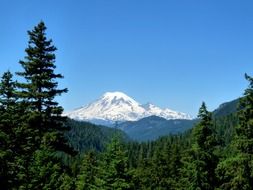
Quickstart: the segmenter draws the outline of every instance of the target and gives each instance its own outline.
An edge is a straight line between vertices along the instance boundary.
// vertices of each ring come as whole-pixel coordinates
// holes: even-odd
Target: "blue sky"
[[[48,27],[47,36],[52,39],[58,50],[56,54],[57,71],[66,77],[60,81],[60,85],[69,88],[69,92],[58,99],[63,107],[68,110],[78,107],[96,99],[107,91],[121,91],[133,97],[141,103],[151,102],[161,107],[168,107],[172,109],[189,113],[195,116],[202,101],[206,102],[210,110],[215,109],[219,104],[236,98],[242,95],[247,83],[244,78],[244,73],[253,74],[253,1],[214,0],[104,0],[72,0],[0,0],[0,23],[1,27],[0,44],[0,74],[9,69],[14,72],[22,69],[17,62],[25,56],[24,50],[27,46],[28,37],[26,32],[31,29],[42,19]]]

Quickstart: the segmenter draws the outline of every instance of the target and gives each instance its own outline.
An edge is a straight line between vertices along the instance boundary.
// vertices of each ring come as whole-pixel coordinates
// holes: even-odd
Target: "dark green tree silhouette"
[[[23,72],[17,72],[17,75],[24,77],[26,79],[26,83],[19,83],[19,86],[22,90],[20,94],[21,97],[26,100],[29,101],[29,105],[33,111],[44,112],[48,114],[56,114],[58,115],[62,113],[62,109],[54,99],[57,96],[63,93],[67,92],[67,89],[58,89],[58,83],[56,80],[64,77],[60,74],[55,74],[55,55],[56,47],[52,43],[52,39],[48,40],[46,37],[46,27],[44,22],[40,22],[32,31],[28,31],[29,39],[28,46],[25,50],[28,56],[25,56],[25,61],[21,60],[20,63],[24,70]]]
[[[45,30],[46,32],[46,27],[44,22],[40,22],[32,31],[28,31],[29,38],[28,47],[26,50],[27,56],[25,56],[25,61],[19,61],[25,71],[16,73],[16,74],[25,78],[26,82],[22,83],[18,83],[18,87],[22,90],[19,92],[19,96],[27,106],[27,109],[32,112],[29,115],[29,121],[27,122],[34,124],[34,130],[38,131],[38,136],[36,141],[39,142],[43,136],[47,133],[55,134],[55,138],[50,138],[55,140],[50,144],[58,151],[70,151],[60,131],[67,129],[62,125],[66,118],[61,116],[63,110],[61,106],[59,106],[57,101],[55,101],[55,97],[63,93],[67,92],[67,89],[58,89],[58,83],[56,80],[64,77],[60,74],[55,74],[54,71],[56,67],[54,63],[55,61],[55,56],[54,52],[56,49],[56,47],[52,45],[52,40],[47,40]]]
[[[77,189],[80,190],[89,190],[98,189],[96,186],[96,182],[97,174],[98,170],[97,161],[96,155],[94,151],[90,151],[84,156],[83,160],[80,173],[78,176],[77,183]]]
[[[23,72],[16,72],[17,75],[24,78],[23,83],[16,83],[19,88],[18,96],[20,99],[21,105],[25,106],[26,109],[23,115],[23,134],[25,142],[22,148],[23,151],[17,162],[20,166],[19,179],[22,188],[39,189],[56,189],[55,179],[62,179],[57,177],[59,173],[61,173],[65,171],[60,159],[57,158],[56,153],[59,152],[64,152],[70,154],[75,154],[75,151],[68,145],[63,133],[67,128],[63,125],[66,119],[67,118],[61,116],[63,109],[58,103],[55,98],[63,93],[67,92],[67,89],[58,89],[58,84],[57,80],[64,77],[60,74],[55,74],[55,55],[56,47],[52,43],[52,39],[48,40],[46,36],[46,27],[44,22],[40,22],[34,29],[28,32],[29,37],[28,46],[25,51],[27,55],[25,57],[24,61],[20,61],[20,63],[23,68]],[[52,170],[53,166],[57,166],[61,167],[56,175],[57,170]],[[53,164],[48,164],[46,169],[44,163],[47,161]],[[43,160],[40,159],[42,154],[43,156]]]
[[[131,184],[130,186],[131,178],[128,168],[127,155],[127,153],[123,146],[120,142],[118,138],[119,137],[114,137],[111,142],[112,143],[108,144],[107,148],[99,165],[99,176],[96,183],[97,185],[100,189],[111,190],[122,190],[131,189]]]
[[[202,103],[201,108],[200,106],[198,117],[200,121],[194,129],[193,134],[193,139],[194,141],[191,149],[189,152],[188,157],[184,158],[185,166],[183,169],[183,173],[184,173],[186,177],[182,179],[182,185],[187,189],[193,189],[191,190],[202,189],[211,190],[215,188],[217,181],[215,176],[215,172],[216,166],[218,162],[216,155],[214,153],[215,148],[217,144],[217,140],[215,136],[215,132],[213,128],[211,113],[207,111],[205,103]]]
[[[235,131],[235,136],[232,142],[232,147],[234,151],[234,154],[232,154],[226,159],[220,163],[217,169],[217,173],[220,178],[220,183],[221,183],[220,187],[223,189],[252,189],[253,187],[253,127],[253,78],[245,74],[245,78],[249,81],[249,85],[240,101],[239,112],[239,123]]]
[[[4,189],[8,189],[13,181],[13,175],[14,170],[12,166],[13,166],[13,153],[15,146],[16,142],[15,141],[15,133],[14,129],[15,125],[15,115],[17,114],[15,109],[16,97],[15,93],[16,89],[15,90],[16,82],[12,80],[13,76],[10,71],[8,71],[2,74],[0,85],[0,187]]]

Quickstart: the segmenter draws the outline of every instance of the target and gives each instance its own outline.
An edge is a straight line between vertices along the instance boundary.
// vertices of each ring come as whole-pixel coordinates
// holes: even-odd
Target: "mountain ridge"
[[[132,98],[121,92],[106,92],[103,96],[87,105],[69,112],[65,113],[64,115],[70,117],[68,118],[84,121],[88,121],[96,124],[111,125],[114,123],[119,122],[132,121],[136,121],[140,119],[154,115],[160,117],[164,118],[168,120],[173,119],[192,119],[192,117],[188,114],[171,110],[167,108],[163,109],[150,103],[145,104],[141,104],[136,101]]]
[[[181,133],[190,129],[197,123],[197,119],[191,120],[185,120],[181,119],[167,120],[163,118],[156,116],[150,116],[141,119],[137,121],[128,121],[118,124],[116,128],[119,129],[123,130],[131,139],[141,142],[146,141],[150,141],[158,139],[160,137],[165,136],[171,134],[176,134]]]

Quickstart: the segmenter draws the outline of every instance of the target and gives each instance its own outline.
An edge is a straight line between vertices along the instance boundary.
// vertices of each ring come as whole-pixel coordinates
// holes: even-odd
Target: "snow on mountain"
[[[164,118],[168,120],[173,119],[191,119],[193,118],[189,115],[184,113],[171,110],[167,108],[166,109],[162,109],[152,104],[148,103],[141,106],[146,110],[145,117],[146,115],[146,117],[154,115],[157,116]]]
[[[73,119],[90,121],[99,124],[112,123],[124,121],[135,121],[140,119],[146,117],[153,115],[165,118],[166,119],[192,119],[190,115],[184,113],[178,112],[168,109],[162,109],[152,104],[148,104],[142,105],[130,97],[125,94],[121,92],[107,92],[99,99],[93,102],[88,105],[75,110],[64,114],[65,115]]]

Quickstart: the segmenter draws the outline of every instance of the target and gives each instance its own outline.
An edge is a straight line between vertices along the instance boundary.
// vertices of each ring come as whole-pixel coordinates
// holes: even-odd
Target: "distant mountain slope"
[[[78,120],[89,121],[96,124],[102,124],[110,126],[116,122],[129,121],[136,121],[145,117],[149,116],[154,115],[168,119],[192,119],[190,115],[183,113],[171,110],[167,108],[166,109],[162,109],[152,104],[148,104],[142,105],[140,104],[132,98],[121,92],[107,92],[99,99],[93,102],[88,105],[75,110],[64,114],[70,118]]]
[[[118,124],[117,128],[121,129],[131,138],[138,141],[143,141],[154,140],[162,136],[168,135],[171,134],[175,134],[186,131],[187,130],[193,127],[194,125],[197,121],[195,120],[179,120],[181,119],[173,120],[167,120],[163,118],[156,116],[151,116],[139,120],[137,121],[132,121],[124,122],[120,124]]]
[[[234,113],[237,111],[239,105],[240,99],[240,98],[233,100],[229,102],[226,102],[222,104],[216,109],[213,112],[213,116],[216,117],[221,117],[229,115],[229,114]]]
[[[74,148],[80,152],[93,149],[98,151],[102,151],[105,147],[106,143],[110,142],[111,139],[115,134],[119,135],[122,140],[129,140],[128,136],[122,131],[121,130],[108,127],[102,126],[97,125],[86,122],[77,121],[69,119],[66,124],[66,126],[70,128],[70,130],[65,132],[65,135],[68,141]]]
[[[161,136],[165,136],[170,134],[174,134],[181,133],[191,128],[197,123],[197,119],[193,120],[179,120],[181,119],[173,120],[167,120],[163,118],[155,116],[151,116],[139,120],[137,121],[131,121],[125,122],[118,124],[118,128],[122,129],[131,138],[135,140],[140,141],[154,140],[160,137]],[[238,105],[240,100],[238,99],[237,99],[232,101],[221,104],[218,108],[213,111],[213,116],[216,118],[222,118],[227,116],[237,111]]]
[[[197,120],[186,120],[187,116],[178,112],[169,111],[163,110],[151,104],[139,105],[136,101],[124,94],[119,92],[114,93],[107,93],[99,100],[86,107],[82,108],[70,113],[70,116],[76,119],[82,119],[84,118],[89,119],[94,118],[90,121],[97,121],[94,123],[104,124],[108,124],[108,121],[113,127],[117,123],[117,128],[125,132],[132,140],[142,141],[155,140],[161,136],[165,136],[171,134],[175,134],[183,132],[193,127],[197,122]],[[75,144],[79,150],[83,150],[86,147],[92,147],[96,149],[101,150],[104,144],[99,142],[106,142],[110,138],[114,131],[114,129],[95,125],[85,122],[80,122],[72,121],[72,130],[70,133],[69,138],[74,138]],[[216,118],[221,118],[236,112],[240,100],[238,99],[221,104],[217,109],[213,111],[213,116]],[[183,119],[172,119],[168,120],[164,118],[170,117],[171,118],[185,118]],[[93,115],[100,114],[100,116],[93,117]],[[132,120],[123,122],[125,119]],[[154,113],[157,115],[150,115]],[[177,115],[173,115],[174,112]],[[136,121],[139,117],[140,119]]]

